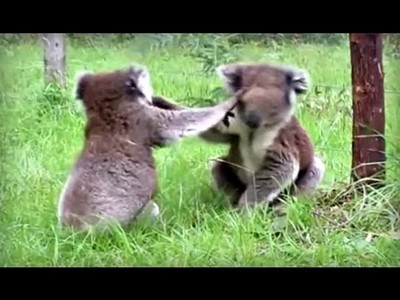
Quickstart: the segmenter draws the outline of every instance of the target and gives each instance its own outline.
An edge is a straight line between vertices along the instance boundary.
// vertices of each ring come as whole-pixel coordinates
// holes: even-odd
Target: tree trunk
[[[353,107],[353,130],[352,153],[352,170],[351,179],[356,180],[363,179],[364,183],[371,184],[379,179],[384,179],[385,175],[385,141],[384,137],[385,129],[384,84],[384,76],[382,62],[382,34],[350,34],[351,68]]]
[[[44,49],[44,58],[45,84],[55,81],[61,86],[65,86],[66,82],[66,47],[65,34],[44,34],[42,37]]]

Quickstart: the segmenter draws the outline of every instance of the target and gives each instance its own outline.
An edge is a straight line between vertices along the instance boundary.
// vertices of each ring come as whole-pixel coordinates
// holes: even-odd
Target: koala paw
[[[230,122],[229,118],[232,117],[232,118],[236,116],[235,115],[232,111],[229,111],[225,116],[223,120],[222,121],[223,124],[227,127],[229,127],[230,123]]]
[[[226,126],[224,122],[221,122],[217,124],[215,128],[221,133],[227,133],[228,131],[228,126]]]

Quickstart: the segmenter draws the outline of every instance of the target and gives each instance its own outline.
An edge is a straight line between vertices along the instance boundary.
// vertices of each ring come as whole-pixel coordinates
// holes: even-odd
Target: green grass
[[[206,75],[201,73],[201,64],[192,58],[189,50],[175,46],[155,50],[148,53],[135,51],[135,44],[83,46],[68,44],[69,91],[61,98],[51,90],[43,91],[43,66],[41,45],[30,43],[3,47],[0,75],[1,95],[0,123],[2,164],[0,231],[0,265],[5,266],[400,266],[400,234],[398,169],[399,161],[399,132],[396,127],[400,111],[396,94],[386,94],[387,110],[388,177],[386,187],[357,197],[345,205],[334,204],[344,189],[350,173],[351,157],[351,93],[349,52],[347,46],[293,45],[274,45],[268,48],[253,44],[242,45],[234,59],[283,62],[310,70],[313,85],[334,85],[345,89],[312,89],[308,95],[301,98],[297,114],[311,135],[317,151],[327,163],[327,172],[318,198],[295,201],[288,204],[286,219],[280,219],[269,213],[256,211],[245,219],[232,212],[221,195],[211,191],[208,160],[225,152],[225,147],[208,144],[196,138],[187,139],[170,147],[157,150],[155,154],[157,160],[160,192],[156,199],[162,210],[161,220],[153,224],[139,222],[129,233],[116,229],[114,234],[104,236],[86,235],[61,232],[57,226],[56,212],[58,196],[76,156],[82,145],[84,117],[72,95],[72,89],[75,72],[83,68],[98,71],[124,67],[132,61],[147,65],[151,72],[155,93],[175,99],[189,99],[193,97],[208,97],[213,89],[222,85],[215,74]],[[396,90],[400,73],[400,61],[385,57],[385,82],[387,90]]]

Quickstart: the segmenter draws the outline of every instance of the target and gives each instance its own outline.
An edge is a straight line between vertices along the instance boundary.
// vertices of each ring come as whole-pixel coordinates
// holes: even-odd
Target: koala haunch
[[[311,192],[316,189],[323,177],[325,170],[325,165],[319,157],[315,156],[313,146],[309,136],[294,115],[295,98],[309,89],[309,79],[306,72],[294,68],[268,64],[251,64],[237,63],[218,67],[217,72],[223,80],[228,91],[238,100],[237,104],[226,116],[221,122],[199,136],[209,142],[230,144],[228,155],[219,158],[212,164],[211,171],[216,188],[225,192],[230,195],[232,205],[239,206],[252,205],[258,203],[271,203],[278,199],[282,191],[288,187],[292,194]],[[182,109],[174,104],[159,103],[164,107],[171,109]]]
[[[151,208],[151,215],[159,214],[159,208],[152,200],[156,194],[157,186],[156,167],[152,152],[153,146],[163,146],[169,143],[179,141],[182,137],[197,135],[217,124],[236,103],[234,98],[212,107],[206,108],[189,108],[176,111],[161,109],[152,105],[152,99],[163,99],[159,97],[153,97],[149,73],[144,67],[134,66],[126,69],[96,74],[88,73],[81,75],[77,81],[76,96],[81,100],[86,113],[85,139],[83,148],[70,174],[59,199],[59,217],[61,224],[78,229],[86,229],[95,225],[103,228],[108,221],[117,222],[123,226],[128,225],[147,207]]]

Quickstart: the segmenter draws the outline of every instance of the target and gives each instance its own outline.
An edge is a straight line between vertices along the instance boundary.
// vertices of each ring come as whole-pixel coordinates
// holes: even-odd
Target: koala
[[[309,88],[310,80],[306,71],[287,66],[262,63],[235,63],[217,67],[217,72],[224,82],[226,89],[238,100],[237,104],[218,125],[201,134],[200,137],[211,142],[231,144],[227,155],[219,158],[212,166],[211,172],[217,189],[222,190],[231,195],[230,203],[236,207],[252,206],[259,203],[270,204],[278,203],[283,191],[287,190],[293,195],[310,193],[316,189],[322,180],[325,170],[325,165],[319,157],[315,155],[311,139],[294,114],[295,104],[298,96],[305,93]]]
[[[237,102],[233,98],[211,107],[203,108],[188,108],[177,111],[161,109],[152,104],[153,99],[159,99],[163,97],[153,96],[150,75],[146,67],[132,64],[129,68],[100,73],[83,73],[77,78],[75,91],[77,99],[81,100],[86,116],[83,147],[64,186],[59,199],[58,214],[60,225],[80,230],[86,230],[93,227],[104,229],[109,221],[117,223],[124,227],[128,226],[145,210],[151,209],[154,218],[159,214],[159,207],[153,200],[157,190],[157,178],[155,160],[153,156],[153,148],[166,146],[188,136],[194,136],[216,125]]]
[[[251,206],[260,203],[270,205],[277,204],[284,190],[288,190],[292,194],[303,194],[311,192],[316,189],[323,177],[325,170],[325,166],[321,159],[315,155],[311,139],[294,114],[296,98],[309,89],[310,81],[307,72],[292,67],[262,63],[235,63],[219,66],[216,71],[222,79],[228,92],[238,100],[237,104],[225,117],[220,123],[198,136],[209,142],[229,145],[229,152],[212,163],[211,170],[215,188],[224,192],[229,195],[232,206],[240,208]],[[161,102],[156,104],[169,109],[180,109],[182,108],[170,103]]]

